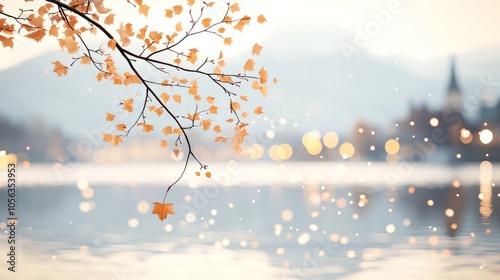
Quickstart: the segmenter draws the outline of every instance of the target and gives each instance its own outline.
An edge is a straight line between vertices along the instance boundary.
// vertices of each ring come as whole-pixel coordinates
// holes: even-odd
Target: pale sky
[[[362,1],[324,0],[293,1],[285,0],[237,0],[241,8],[249,14],[257,15],[263,12],[268,20],[264,28],[255,26],[254,31],[245,33],[245,41],[232,48],[234,56],[246,50],[245,44],[256,41],[264,41],[264,45],[283,55],[300,55],[317,54],[321,52],[342,52],[341,46],[351,45],[363,52],[369,52],[376,55],[403,55],[414,59],[426,61],[453,53],[457,54],[500,46],[500,38],[497,34],[497,28],[500,24],[500,2],[493,0],[474,1],[470,0],[442,0],[438,1],[428,0],[366,0]],[[54,40],[40,44],[19,40],[15,40],[16,50],[0,49],[0,70],[8,68],[27,59],[33,58],[47,51],[58,50],[58,45]],[[372,34],[366,38],[365,43],[362,47],[356,46],[356,36],[360,37],[360,30],[365,33],[371,28]],[[153,0],[144,2],[153,5]],[[380,15],[378,23],[376,19],[376,14]]]

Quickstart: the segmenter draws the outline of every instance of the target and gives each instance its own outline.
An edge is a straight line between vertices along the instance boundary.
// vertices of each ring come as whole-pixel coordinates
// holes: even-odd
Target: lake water
[[[492,186],[493,172],[486,180],[477,166],[477,174],[467,174],[470,183],[459,183],[447,178],[427,178],[429,183],[385,185],[380,182],[371,185],[369,180],[350,182],[331,182],[325,173],[325,184],[318,177],[316,181],[285,180],[281,183],[263,184],[256,181],[223,186],[217,181],[200,185],[188,181],[172,190],[167,200],[174,203],[175,213],[162,222],[151,212],[152,203],[162,199],[164,189],[157,184],[123,183],[112,184],[104,180],[80,179],[72,183],[23,185],[23,172],[19,174],[20,186],[17,190],[17,252],[16,273],[9,272],[5,261],[0,266],[0,279],[97,279],[116,280],[151,279],[498,279],[500,275],[500,216],[500,195],[497,187]],[[2,219],[0,241],[1,252],[6,261],[8,231]],[[0,213],[6,213],[6,187],[0,188]],[[25,172],[25,182],[35,175]],[[117,181],[120,174],[112,174]]]

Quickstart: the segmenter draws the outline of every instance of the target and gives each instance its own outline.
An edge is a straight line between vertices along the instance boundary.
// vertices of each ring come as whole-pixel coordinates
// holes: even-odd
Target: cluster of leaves
[[[129,123],[120,122],[116,116],[117,112],[106,113],[105,120],[114,123],[114,131],[103,132],[103,140],[115,146],[121,143],[134,127],[141,128],[146,133],[162,130],[164,138],[158,144],[164,148],[174,145],[173,153],[178,157],[182,149],[180,144],[185,143],[185,166],[177,180],[167,187],[163,202],[156,204],[154,212],[163,220],[166,216],[166,211],[174,213],[170,205],[165,203],[168,191],[184,176],[190,157],[200,165],[200,171],[208,168],[194,154],[188,133],[191,129],[196,128],[215,134],[214,142],[229,143],[236,153],[242,152],[241,146],[248,135],[245,120],[252,114],[263,114],[262,107],[243,109],[249,97],[232,91],[246,82],[251,83],[251,87],[265,97],[267,93],[268,72],[263,68],[258,69],[253,58],[246,60],[239,73],[226,72],[223,50],[217,51],[216,57],[200,57],[203,44],[192,46],[194,37],[210,35],[221,41],[225,48],[231,46],[235,32],[242,32],[254,21],[262,25],[266,20],[262,14],[254,18],[241,13],[238,3],[227,3],[222,16],[208,12],[214,8],[215,2],[195,3],[195,0],[188,0],[184,5],[174,5],[163,10],[160,27],[139,24],[137,20],[129,23],[131,16],[119,21],[118,8],[148,19],[153,9],[141,0],[104,1],[100,0],[57,0],[33,1],[25,0],[0,5],[0,41],[4,47],[14,48],[14,39],[22,37],[39,42],[52,37],[56,39],[61,49],[71,55],[73,60],[69,66],[59,61],[52,61],[56,75],[64,76],[75,63],[91,66],[97,72],[96,80],[124,86],[137,85],[143,88],[142,95],[122,99],[120,105],[122,111],[135,115]],[[199,89],[199,84],[208,82],[217,87],[223,96],[206,94]],[[157,129],[149,119],[150,115],[160,118],[166,116],[167,125]],[[214,118],[221,110],[221,106],[227,108],[228,118]],[[195,108],[192,112],[176,113],[175,108],[189,108],[185,103]],[[252,49],[252,56],[259,56],[262,46],[255,44]],[[147,74],[141,67],[148,67],[156,73],[153,79]],[[100,41],[97,47],[91,46],[94,39]],[[204,170],[205,176],[210,177],[211,173]],[[124,61],[124,67],[116,61]],[[226,131],[228,125],[233,128]]]

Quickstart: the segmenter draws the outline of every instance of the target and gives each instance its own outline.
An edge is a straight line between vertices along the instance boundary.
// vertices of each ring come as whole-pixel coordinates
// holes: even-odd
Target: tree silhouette
[[[92,67],[97,74],[96,79],[100,82],[105,80],[117,86],[141,85],[142,90],[140,95],[120,101],[121,110],[135,115],[130,123],[119,123],[114,113],[106,113],[106,121],[113,122],[114,131],[103,132],[103,140],[117,146],[135,128],[141,127],[146,134],[156,129],[149,117],[165,117],[172,123],[162,128],[164,139],[158,144],[165,149],[173,143],[175,157],[185,153],[183,169],[175,181],[166,187],[162,207],[171,188],[178,183],[185,173],[190,159],[196,161],[202,171],[208,167],[200,161],[193,151],[189,135],[190,130],[198,128],[215,136],[214,142],[229,143],[236,154],[242,150],[241,146],[248,134],[245,120],[252,114],[262,114],[262,107],[247,109],[249,96],[240,94],[234,91],[246,83],[266,97],[268,73],[263,67],[258,72],[253,59],[246,60],[240,72],[225,71],[226,64],[222,48],[231,46],[234,34],[242,31],[253,21],[262,24],[267,20],[261,14],[254,19],[241,13],[238,3],[225,3],[221,14],[215,9],[221,5],[214,2],[197,2],[188,0],[183,4],[166,7],[159,1],[150,1],[150,7],[141,0],[106,1],[102,0],[31,1],[27,0],[0,3],[0,41],[4,48],[15,48],[19,39],[26,39],[38,42],[56,39],[61,49],[69,54],[72,61],[69,66],[59,61],[52,62],[54,66],[53,72],[60,76],[66,75],[70,67],[77,63]],[[213,84],[225,95],[222,97],[199,92],[199,84]],[[210,40],[215,38],[220,44],[215,53],[206,43],[210,35]],[[226,107],[230,117],[217,118],[219,107]],[[259,55],[262,47],[256,43],[252,49],[252,55]],[[164,209],[155,204],[156,211],[164,213]],[[184,142],[187,149],[183,152],[180,145]],[[205,176],[210,177],[211,173],[205,170]],[[227,124],[231,128],[226,131]]]

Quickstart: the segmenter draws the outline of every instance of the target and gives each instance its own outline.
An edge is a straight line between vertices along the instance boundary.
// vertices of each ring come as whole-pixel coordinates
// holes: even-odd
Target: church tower
[[[455,71],[455,59],[456,58],[452,57],[451,62],[451,71],[448,89],[447,96],[447,109],[451,109],[454,112],[460,112],[462,107],[463,99],[462,101],[462,96],[460,92],[460,89],[457,82]]]

